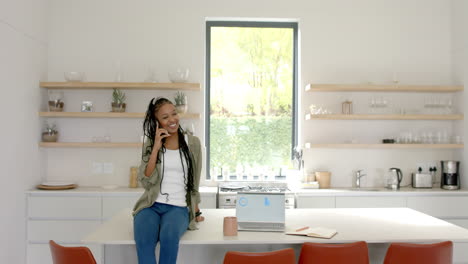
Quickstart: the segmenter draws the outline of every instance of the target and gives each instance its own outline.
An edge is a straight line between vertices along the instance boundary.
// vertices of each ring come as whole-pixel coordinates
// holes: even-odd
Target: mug
[[[330,188],[330,184],[331,172],[323,171],[317,171],[315,172],[316,180],[317,180],[319,184],[319,188]]]
[[[237,228],[238,226],[237,221],[237,217],[232,217],[232,216],[230,217],[224,217],[223,228],[223,232],[224,236],[237,236]]]

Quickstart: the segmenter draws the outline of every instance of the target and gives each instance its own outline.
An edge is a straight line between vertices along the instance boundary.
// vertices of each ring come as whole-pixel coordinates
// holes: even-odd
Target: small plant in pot
[[[125,112],[126,107],[126,103],[124,103],[126,98],[125,93],[124,93],[119,89],[114,88],[113,91],[112,98],[113,96],[112,107],[112,112]]]
[[[48,103],[49,111],[52,112],[62,112],[64,107],[63,96],[63,91],[48,91],[48,95],[49,99]]]
[[[182,92],[178,91],[174,99],[175,101],[175,105],[177,113],[186,113],[188,108],[187,103],[187,99],[186,95]]]
[[[42,133],[42,141],[45,142],[57,142],[58,140],[58,132],[56,128],[55,124],[51,124],[47,123],[46,124],[45,132]]]

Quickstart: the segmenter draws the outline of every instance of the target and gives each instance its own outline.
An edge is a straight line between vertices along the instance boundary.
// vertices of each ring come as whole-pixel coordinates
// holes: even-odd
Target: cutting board
[[[73,189],[77,187],[78,186],[77,184],[73,184],[57,186],[51,186],[39,184],[39,185],[35,186],[39,189],[46,190],[62,190]]]

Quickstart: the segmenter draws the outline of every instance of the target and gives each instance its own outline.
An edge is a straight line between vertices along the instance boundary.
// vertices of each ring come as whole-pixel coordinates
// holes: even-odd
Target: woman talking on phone
[[[156,264],[155,248],[159,241],[160,244],[159,264],[176,264],[180,239],[187,229],[196,229],[195,222],[204,221],[199,208],[200,198],[198,190],[202,163],[200,139],[184,133],[179,124],[179,116],[172,102],[164,98],[153,98],[149,104],[143,126],[145,141],[142,151],[142,158],[138,178],[145,190],[143,194],[137,202],[134,208],[134,236],[139,264]]]

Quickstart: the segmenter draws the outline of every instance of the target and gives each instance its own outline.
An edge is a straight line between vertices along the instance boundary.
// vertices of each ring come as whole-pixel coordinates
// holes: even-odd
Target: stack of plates
[[[61,190],[72,189],[77,187],[77,184],[73,182],[52,181],[46,181],[48,182],[43,182],[37,186],[38,189],[49,190]]]

